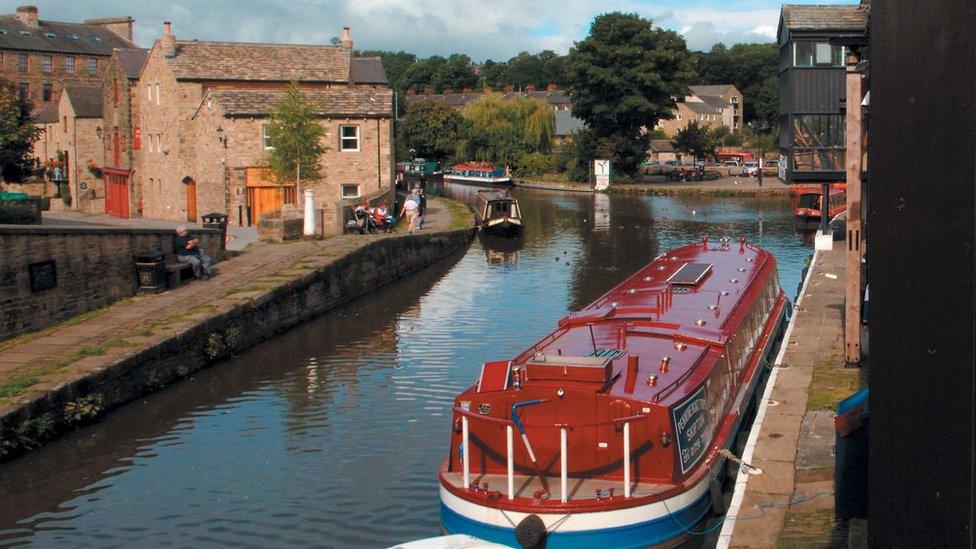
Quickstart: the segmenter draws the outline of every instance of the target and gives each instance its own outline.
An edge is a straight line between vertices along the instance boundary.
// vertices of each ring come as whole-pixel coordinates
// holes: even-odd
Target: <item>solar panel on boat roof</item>
[[[704,263],[686,263],[668,278],[667,283],[674,285],[697,285],[709,274],[712,268],[712,264]]]

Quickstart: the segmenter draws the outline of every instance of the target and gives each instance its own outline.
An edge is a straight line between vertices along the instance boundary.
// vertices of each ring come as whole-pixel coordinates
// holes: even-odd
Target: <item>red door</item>
[[[106,188],[105,203],[106,213],[121,218],[129,218],[128,170],[117,170],[105,168],[104,175]]]

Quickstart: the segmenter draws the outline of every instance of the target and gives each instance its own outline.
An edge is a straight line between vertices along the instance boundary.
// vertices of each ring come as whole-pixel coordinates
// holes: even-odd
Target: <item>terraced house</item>
[[[0,15],[0,78],[16,84],[22,97],[31,101],[37,110],[46,103],[57,102],[65,85],[84,86],[100,85],[109,59],[115,48],[133,48],[132,35],[133,18],[127,16],[86,20],[81,23],[56,22],[39,19],[37,6],[19,6],[14,14]]]
[[[139,136],[137,170],[141,175],[143,216],[157,219],[199,221],[199,216],[211,212],[227,213],[230,224],[253,225],[264,215],[298,203],[297,188],[290,182],[275,182],[266,169],[268,154],[273,146],[268,137],[270,114],[291,82],[295,82],[316,106],[316,113],[325,129],[321,179],[302,186],[314,190],[316,206],[334,214],[343,201],[392,191],[394,167],[392,121],[393,94],[379,58],[354,58],[348,27],[339,45],[293,45],[177,40],[168,22],[161,37],[154,43],[133,91],[139,115],[132,132]]]

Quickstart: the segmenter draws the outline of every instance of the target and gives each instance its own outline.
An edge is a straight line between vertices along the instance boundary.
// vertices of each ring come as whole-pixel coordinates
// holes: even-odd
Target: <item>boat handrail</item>
[[[608,421],[598,422],[576,423],[532,423],[519,419],[523,427],[544,428],[565,428],[569,429],[598,427],[608,425],[621,425],[625,423],[644,420],[650,417],[650,414],[637,414],[637,415],[619,418],[615,418]],[[487,416],[474,411],[466,410],[460,407],[454,407],[453,410],[456,414],[488,423],[493,423],[499,426],[516,426],[514,420]]]

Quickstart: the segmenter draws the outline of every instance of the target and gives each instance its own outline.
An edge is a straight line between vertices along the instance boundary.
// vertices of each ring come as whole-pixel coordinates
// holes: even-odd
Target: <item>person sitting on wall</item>
[[[208,278],[213,275],[212,258],[202,252],[199,246],[199,240],[188,235],[187,228],[183,225],[176,226],[176,236],[174,239],[174,251],[178,261],[191,264],[196,278],[204,277]]]

